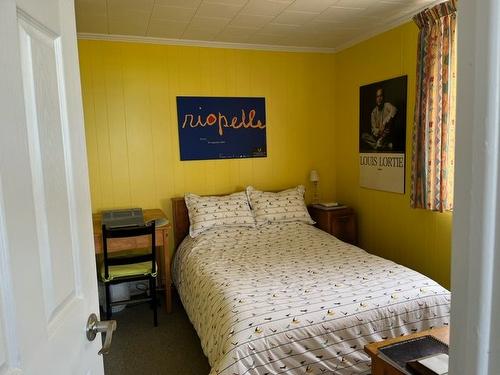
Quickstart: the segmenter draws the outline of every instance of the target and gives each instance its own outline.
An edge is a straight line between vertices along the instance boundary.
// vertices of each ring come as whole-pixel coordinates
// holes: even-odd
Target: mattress
[[[195,238],[187,237],[176,252],[173,267],[173,279],[185,309],[200,338],[203,350],[212,368],[211,374],[231,375],[256,374],[354,374],[370,373],[370,358],[362,351],[365,344],[426,329],[448,325],[450,317],[450,292],[422,274],[388,260],[372,255],[357,247],[348,244],[312,226],[302,223],[283,223],[254,228],[211,229]]]

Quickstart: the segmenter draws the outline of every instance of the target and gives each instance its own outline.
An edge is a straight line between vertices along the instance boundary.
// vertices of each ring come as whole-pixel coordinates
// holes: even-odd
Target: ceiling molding
[[[201,47],[234,49],[257,50],[267,51],[288,52],[328,53],[333,53],[337,50],[333,48],[306,47],[292,46],[276,45],[221,42],[197,40],[174,39],[166,38],[149,37],[125,35],[103,34],[86,33],[78,33],[77,35],[78,39],[85,40],[98,40],[124,42],[154,44],[173,45]]]
[[[396,19],[389,23],[378,28],[376,28],[367,33],[363,34],[358,37],[354,38],[347,42],[340,45],[335,48],[335,52],[339,52],[343,50],[347,49],[355,45],[370,39],[385,32],[400,26],[405,23],[412,21],[413,16],[419,13],[425,9],[430,8],[440,3],[447,1],[448,0],[437,0],[432,3],[420,8],[416,9],[410,13],[412,15],[406,15]]]

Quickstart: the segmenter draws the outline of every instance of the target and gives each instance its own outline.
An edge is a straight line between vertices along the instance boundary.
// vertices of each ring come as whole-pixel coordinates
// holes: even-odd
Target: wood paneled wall
[[[265,189],[277,189],[299,184],[311,188],[308,178],[310,169],[318,169],[320,176],[320,193],[323,199],[332,199],[335,195],[335,172],[333,156],[334,135],[333,120],[334,55],[324,54],[272,52],[79,40],[79,51],[93,210],[135,206],[146,208],[160,207],[171,216],[170,198],[189,192],[204,194],[231,192],[249,185]],[[201,161],[180,161],[177,128],[176,99],[177,95],[240,96],[262,96],[266,98],[268,158]]]

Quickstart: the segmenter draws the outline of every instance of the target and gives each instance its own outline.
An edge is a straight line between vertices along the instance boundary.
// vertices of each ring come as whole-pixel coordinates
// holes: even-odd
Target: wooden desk
[[[401,375],[402,373],[391,365],[379,357],[378,356],[378,349],[385,346],[396,343],[423,336],[430,335],[447,344],[449,344],[449,327],[441,327],[412,334],[389,339],[382,341],[373,343],[366,345],[364,349],[367,354],[370,355],[372,362],[372,375]]]
[[[159,287],[164,288],[165,294],[165,306],[167,312],[171,312],[171,285],[170,262],[170,257],[168,249],[168,232],[171,226],[169,224],[156,228],[156,246],[162,248],[157,253],[157,261],[160,275],[159,280]],[[110,239],[108,241],[108,252],[125,250],[150,246],[150,242],[148,238],[144,236],[137,237]],[[93,226],[95,249],[96,254],[102,253],[102,234],[101,213],[97,213],[93,215]],[[161,219],[166,217],[163,211],[159,209],[147,209],[143,211],[145,221]]]

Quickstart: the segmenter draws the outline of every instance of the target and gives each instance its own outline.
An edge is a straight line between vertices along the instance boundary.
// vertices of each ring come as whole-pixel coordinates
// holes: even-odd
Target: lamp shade
[[[311,169],[309,178],[311,182],[318,182],[319,180],[319,175],[317,171],[316,170],[312,170]]]

